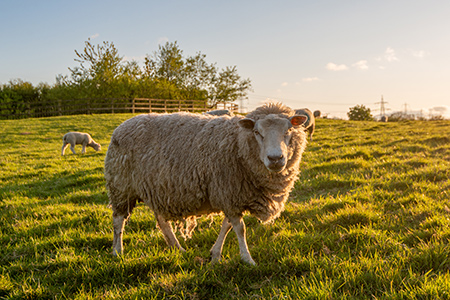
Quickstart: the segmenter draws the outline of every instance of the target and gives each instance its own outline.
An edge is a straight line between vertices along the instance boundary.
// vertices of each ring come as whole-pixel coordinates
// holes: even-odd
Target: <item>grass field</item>
[[[314,142],[310,142],[301,165],[302,173],[284,213],[272,225],[263,225],[250,215],[245,217],[248,231],[247,239],[251,253],[258,265],[253,267],[240,262],[237,242],[234,232],[229,235],[225,244],[223,261],[215,265],[209,264],[209,250],[219,233],[221,217],[217,216],[211,225],[209,219],[202,219],[192,239],[181,242],[188,252],[182,253],[168,249],[151,213],[142,204],[135,210],[124,234],[125,253],[121,259],[111,256],[112,234],[112,219],[104,186],[103,161],[112,131],[131,115],[76,116],[6,121],[0,121],[0,299],[288,299],[450,299],[450,121],[383,123],[318,119]],[[86,155],[72,155],[69,149],[64,157],[60,155],[63,133],[76,130],[88,132],[104,147],[100,153],[88,148]]]

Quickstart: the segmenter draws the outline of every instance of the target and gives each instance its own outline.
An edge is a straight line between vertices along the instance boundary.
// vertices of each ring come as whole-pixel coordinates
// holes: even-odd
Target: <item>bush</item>
[[[348,113],[347,114],[350,120],[365,121],[369,121],[373,120],[373,117],[371,113],[370,108],[368,108],[363,105],[357,105],[355,106],[350,108]]]

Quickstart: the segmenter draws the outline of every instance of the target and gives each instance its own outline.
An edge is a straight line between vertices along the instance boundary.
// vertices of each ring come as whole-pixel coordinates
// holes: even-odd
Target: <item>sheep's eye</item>
[[[263,138],[263,137],[259,131],[257,130],[252,131],[254,132],[255,136],[259,136],[259,137]]]
[[[285,132],[285,137],[286,137],[290,135],[292,131],[293,130],[289,129]]]

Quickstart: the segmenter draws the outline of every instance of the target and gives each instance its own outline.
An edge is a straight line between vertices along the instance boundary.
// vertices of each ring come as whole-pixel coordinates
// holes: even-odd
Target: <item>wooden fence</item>
[[[142,98],[133,98],[131,105],[131,112],[134,113],[142,111],[153,113],[151,112],[178,112],[182,111],[193,112],[204,112],[208,110],[207,101],[197,100],[165,100]]]
[[[33,103],[17,102],[0,103],[0,119],[16,119],[38,117],[45,117],[69,115],[84,114],[111,113],[134,113],[157,112],[161,113],[165,112],[169,113],[182,111],[202,113],[210,110],[206,100],[176,100],[160,99],[138,98],[131,99],[125,98],[116,98],[100,99],[90,98],[88,99],[58,100],[52,101],[45,101]],[[237,113],[237,105],[233,103],[220,103],[213,108],[225,108]]]

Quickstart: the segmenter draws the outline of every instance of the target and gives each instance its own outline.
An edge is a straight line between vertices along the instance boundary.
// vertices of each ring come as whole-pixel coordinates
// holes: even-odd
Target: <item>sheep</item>
[[[234,115],[230,110],[226,109],[218,109],[210,111],[203,113],[206,114],[218,116],[226,115],[230,116],[234,116]]]
[[[88,133],[76,132],[67,132],[63,137],[63,144],[61,154],[63,156],[65,152],[65,150],[68,146],[70,143],[70,148],[74,155],[75,153],[76,155],[75,148],[74,150],[75,145],[80,144],[82,145],[82,153],[83,155],[86,151],[86,146],[92,147],[94,150],[99,151],[101,150],[101,145],[95,142],[92,138]]]
[[[244,212],[249,212],[264,223],[271,222],[279,216],[299,174],[299,164],[307,142],[302,125],[308,118],[303,115],[295,115],[294,111],[280,103],[270,103],[256,109],[246,116],[223,117],[188,113],[138,115],[124,122],[114,130],[105,159],[104,171],[110,206],[113,212],[113,255],[121,255],[123,251],[123,233],[126,222],[137,202],[143,202],[153,211],[159,228],[169,246],[184,251],[173,231],[171,221],[186,225],[185,236],[190,237],[198,216],[223,213],[224,219],[217,239],[210,251],[212,262],[220,261],[223,244],[228,233],[232,227],[237,235],[241,260],[255,266],[247,246],[245,225],[243,219]]]
[[[304,109],[299,109],[295,110],[295,113],[298,114],[305,115],[307,116],[307,120],[303,125],[305,129],[305,131],[307,131],[309,132],[309,136],[311,141],[313,140],[313,137],[312,137],[315,130],[315,117],[311,111],[307,108],[302,108]]]
[[[315,118],[319,118],[321,115],[321,111],[319,110],[315,110],[313,114]]]

